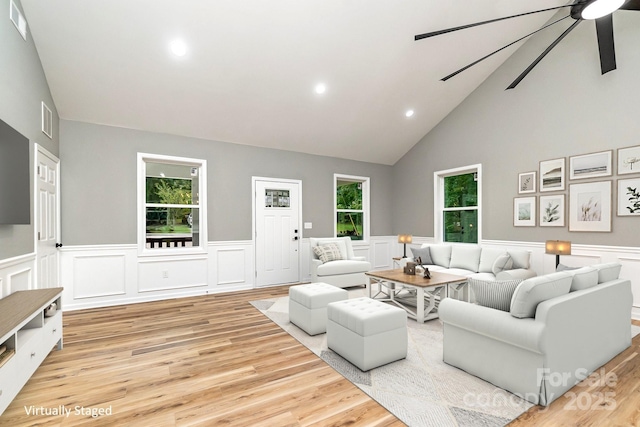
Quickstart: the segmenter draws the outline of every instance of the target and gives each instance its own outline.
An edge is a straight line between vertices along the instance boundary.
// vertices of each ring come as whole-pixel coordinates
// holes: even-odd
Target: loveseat
[[[632,295],[630,281],[619,279],[620,263],[609,263],[530,278],[517,285],[511,298],[509,312],[448,298],[440,302],[439,315],[443,325],[443,358],[445,362],[513,393],[535,404],[546,406],[608,361],[631,345],[631,321]]]
[[[366,257],[356,256],[355,257],[350,237],[340,237],[338,238],[310,238],[311,255],[310,260],[310,273],[312,282],[324,282],[342,288],[367,284],[365,273],[372,269],[370,262],[366,261]]]
[[[509,250],[472,244],[424,244],[419,248],[411,248],[413,256],[403,261],[415,261],[419,256],[424,266],[431,271],[436,271],[483,280],[505,280],[524,279],[536,276],[535,271],[530,268],[530,253],[525,250]]]

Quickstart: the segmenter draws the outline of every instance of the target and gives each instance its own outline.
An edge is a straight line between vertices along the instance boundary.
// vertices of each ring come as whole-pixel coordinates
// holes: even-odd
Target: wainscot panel
[[[16,291],[35,289],[35,284],[34,275],[36,258],[34,253],[14,257],[0,261],[0,299]]]

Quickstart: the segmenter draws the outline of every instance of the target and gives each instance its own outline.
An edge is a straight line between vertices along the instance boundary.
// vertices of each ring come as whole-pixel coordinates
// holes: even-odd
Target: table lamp
[[[398,243],[402,243],[404,246],[403,258],[407,258],[406,251],[406,246],[408,243],[412,243],[412,235],[408,234],[400,234],[402,235],[398,235]]]
[[[556,255],[556,268],[558,267],[560,260],[560,255],[571,255],[571,241],[547,240],[545,244],[545,254],[552,254]]]

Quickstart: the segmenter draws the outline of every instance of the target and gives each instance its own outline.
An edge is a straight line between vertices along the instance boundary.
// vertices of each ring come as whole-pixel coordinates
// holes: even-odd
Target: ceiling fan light
[[[621,7],[625,2],[627,0],[595,0],[595,1],[586,6],[582,11],[581,16],[584,19],[591,20],[599,18],[610,14]]]

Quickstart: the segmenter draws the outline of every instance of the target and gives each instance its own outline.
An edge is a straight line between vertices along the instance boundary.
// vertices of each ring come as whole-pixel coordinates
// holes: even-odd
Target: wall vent
[[[13,0],[10,0],[10,19],[25,41],[26,41],[27,27],[27,23],[25,19]]]
[[[53,124],[52,116],[52,112],[44,102],[42,102],[42,132],[46,135],[51,139],[53,138],[52,136],[53,132],[52,131]]]

